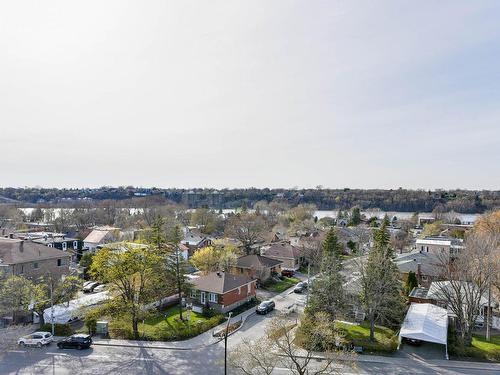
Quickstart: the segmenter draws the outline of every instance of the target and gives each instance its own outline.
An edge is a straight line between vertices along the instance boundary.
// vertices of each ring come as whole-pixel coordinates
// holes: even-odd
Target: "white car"
[[[103,284],[96,286],[93,291],[94,292],[96,293],[105,291],[107,287],[107,285]]]
[[[41,347],[44,345],[48,345],[53,341],[53,337],[51,333],[47,332],[35,332],[35,333],[22,337],[18,340],[18,345],[23,346],[34,346]]]

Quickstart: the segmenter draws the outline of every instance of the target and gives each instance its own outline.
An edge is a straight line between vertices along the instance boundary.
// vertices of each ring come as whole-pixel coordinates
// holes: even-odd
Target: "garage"
[[[448,321],[447,310],[429,303],[412,303],[408,311],[401,328],[399,336],[400,346],[403,338],[420,342],[425,342],[444,345],[446,359],[448,359],[447,341]]]

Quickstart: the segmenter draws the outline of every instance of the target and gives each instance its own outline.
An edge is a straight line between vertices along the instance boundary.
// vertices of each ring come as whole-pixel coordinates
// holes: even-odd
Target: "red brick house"
[[[193,303],[193,311],[201,312],[203,306],[208,306],[216,310],[224,313],[233,309],[251,300],[256,294],[256,279],[243,275],[238,275],[222,272],[214,272],[194,278],[189,282],[193,285],[187,302]]]
[[[235,265],[232,269],[232,272],[236,274],[243,274],[255,279],[260,283],[267,281],[271,276],[281,274],[281,265],[283,261],[276,259],[274,259],[259,255],[252,254],[244,256],[238,258]]]

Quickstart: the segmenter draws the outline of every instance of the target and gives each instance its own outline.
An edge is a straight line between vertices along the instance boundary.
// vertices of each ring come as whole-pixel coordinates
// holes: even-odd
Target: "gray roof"
[[[300,257],[300,250],[296,247],[287,243],[278,243],[272,245],[267,249],[263,249],[263,254],[268,257],[284,258],[295,259]]]
[[[236,275],[223,272],[211,272],[209,274],[195,278],[190,281],[196,289],[200,290],[219,294],[223,294],[227,292],[237,288],[245,285],[256,280],[244,275]]]
[[[420,264],[421,270],[421,274],[429,276],[439,276],[441,272],[441,266],[439,258],[436,254],[423,252],[423,254],[417,251],[399,255],[395,260],[396,265],[401,273],[407,273],[411,271],[416,273],[418,264]]]
[[[0,238],[0,263],[9,264],[16,264],[40,260],[66,257],[70,257],[71,253],[66,252],[29,241],[26,241],[15,239]]]
[[[253,255],[248,255],[237,258],[236,267],[245,268],[256,268],[267,267],[271,268],[283,263],[282,261],[275,259],[269,258],[264,256],[252,254]]]

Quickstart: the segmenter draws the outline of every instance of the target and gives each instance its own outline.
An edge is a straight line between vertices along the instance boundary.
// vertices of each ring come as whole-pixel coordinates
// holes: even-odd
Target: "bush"
[[[73,330],[69,324],[55,324],[54,328],[54,332],[55,336],[68,336],[72,334],[73,334]],[[46,323],[41,326],[39,330],[41,331],[52,332],[52,326],[50,323]]]

